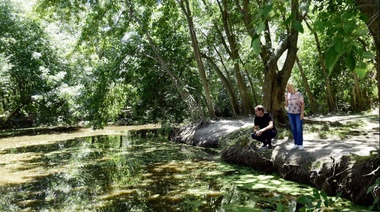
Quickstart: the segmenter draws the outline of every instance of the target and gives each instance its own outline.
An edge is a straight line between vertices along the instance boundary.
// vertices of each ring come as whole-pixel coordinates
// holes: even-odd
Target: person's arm
[[[304,99],[302,94],[301,92],[299,97],[300,111],[300,120],[303,120],[304,116]]]
[[[273,121],[269,121],[268,125],[265,127],[256,132],[256,135],[259,136],[265,131],[272,129],[273,129]]]
[[[259,130],[259,131],[263,131],[262,132],[272,129],[273,129],[273,121],[271,121],[267,124],[269,125],[264,128]]]
[[[304,116],[304,102],[300,102],[301,105],[300,106],[301,110],[300,113],[301,111],[300,115],[300,119],[303,120]]]
[[[258,125],[254,125],[253,129],[253,133],[254,131],[256,133],[258,130]]]
[[[288,104],[288,94],[289,93],[285,92],[285,105],[287,108]]]

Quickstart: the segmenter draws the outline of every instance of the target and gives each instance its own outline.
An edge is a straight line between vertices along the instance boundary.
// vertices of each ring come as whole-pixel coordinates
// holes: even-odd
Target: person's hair
[[[264,112],[264,107],[261,105],[257,105],[255,108],[255,110],[258,110]]]
[[[296,89],[294,84],[292,83],[294,82],[288,82],[286,88],[290,89],[291,91],[295,91]]]

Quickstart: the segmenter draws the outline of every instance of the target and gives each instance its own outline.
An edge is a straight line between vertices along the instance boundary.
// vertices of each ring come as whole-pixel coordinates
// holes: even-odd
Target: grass
[[[346,139],[352,136],[357,136],[366,134],[365,133],[358,130],[355,130],[361,127],[365,124],[363,121],[359,120],[359,121],[352,122],[348,122],[345,124],[340,124],[327,122],[322,124],[318,123],[319,124],[310,124],[304,125],[304,133],[308,133],[309,132],[313,133],[317,133],[320,139],[326,139],[330,137],[335,135],[339,137],[341,140]]]

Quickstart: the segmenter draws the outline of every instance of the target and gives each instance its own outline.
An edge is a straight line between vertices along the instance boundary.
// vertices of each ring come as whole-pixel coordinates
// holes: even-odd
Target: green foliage
[[[373,195],[374,199],[373,203],[372,204],[369,208],[369,210],[380,209],[380,196],[379,198],[380,190],[380,178],[377,178],[375,183],[369,187],[368,188],[366,194],[367,194],[371,193]]]
[[[295,20],[293,26],[294,29],[301,33],[305,32],[304,31],[302,24],[298,21]]]
[[[267,20],[270,16],[270,13],[273,9],[273,5],[270,3],[265,5],[261,8],[258,11],[260,23],[259,23],[257,28],[252,39],[251,44],[252,50],[254,55],[258,55],[260,53],[261,49],[261,43],[260,38],[262,34],[265,30],[265,24]]]
[[[291,132],[285,128],[279,128],[277,129],[278,131],[276,138],[277,139],[285,139],[283,138],[288,137],[292,138],[293,136]]]
[[[323,209],[323,207],[328,207],[334,204],[335,200],[336,202],[338,197],[339,198],[341,194],[339,194],[338,193],[337,198],[329,198],[325,192],[314,189],[313,191],[313,195],[306,195],[302,196],[297,199],[297,202],[305,206],[300,210],[302,211],[322,211]]]
[[[327,113],[329,108],[326,101],[326,84],[329,82],[338,111],[342,111],[346,112],[350,111],[359,112],[354,106],[353,100],[360,97],[355,94],[354,90],[358,86],[361,90],[365,103],[362,104],[366,106],[372,105],[372,100],[376,101],[377,95],[376,80],[374,80],[376,72],[372,62],[368,58],[374,55],[368,52],[373,52],[374,48],[371,37],[367,34],[355,34],[352,32],[365,30],[366,26],[358,18],[358,12],[352,8],[351,4],[349,8],[350,14],[348,11],[336,13],[332,13],[325,7],[335,2],[330,2],[318,1],[324,4],[312,4],[312,13],[307,14],[310,18],[308,22],[312,21],[312,28],[317,34],[322,53],[325,59],[325,64],[330,66],[331,72],[328,68],[328,78],[325,78],[316,46],[316,42],[313,36],[307,32],[300,35],[300,42],[302,50],[297,53],[306,76],[312,94],[313,94],[320,113]],[[311,115],[308,96],[304,87],[304,82],[296,66],[292,74],[292,78],[301,92],[305,93],[305,109],[308,115]],[[344,24],[333,22],[335,16],[341,17],[335,19],[343,21]],[[355,84],[354,74],[358,76],[358,84]],[[347,9],[341,5],[337,5],[336,9]],[[365,107],[363,109],[370,109]]]
[[[49,38],[39,23],[31,18],[24,15],[22,10],[18,9],[18,6],[9,1],[0,0],[0,30],[2,33],[0,37],[0,53],[6,60],[7,66],[1,69],[1,73],[2,79],[0,83],[0,88],[6,103],[3,107],[10,115],[9,120],[17,117],[22,118],[26,116],[33,116],[38,123],[52,123],[56,124],[59,116],[68,116],[68,108],[65,99],[60,96],[61,87],[66,85],[67,74],[68,72],[62,60],[56,53],[50,42]]]
[[[76,51],[80,50],[84,58],[77,61],[83,65],[78,72],[86,73],[78,76],[83,85],[80,96],[80,103],[83,107],[79,109],[94,128],[101,128],[109,123],[115,121],[123,108],[131,107],[133,120],[126,120],[130,124],[140,124],[168,120],[181,123],[188,114],[180,97],[170,78],[157,63],[158,59],[149,42],[144,35],[145,31],[149,31],[162,56],[171,69],[178,71],[179,76],[188,82],[187,90],[199,97],[200,82],[199,84],[196,73],[190,70],[192,64],[188,61],[190,45],[183,45],[183,40],[187,39],[188,33],[184,31],[184,19],[179,16],[178,10],[173,10],[173,2],[166,2],[160,6],[153,1],[127,1],[123,3],[111,1],[103,2],[90,2],[76,5],[59,1],[52,2],[40,1],[37,8],[49,7],[49,11],[56,11],[69,10],[73,7],[83,8],[69,15],[59,13],[60,21],[76,19],[84,13],[79,11],[85,11],[87,15],[83,17],[81,30]],[[141,23],[137,23],[128,15],[130,7],[142,8],[141,14],[134,13],[140,19]],[[172,23],[176,23],[177,27],[173,27]]]
[[[258,55],[260,53],[261,45],[259,37],[258,37],[254,39],[252,39],[252,41],[251,45],[253,52],[253,54]]]
[[[318,21],[315,21],[314,28],[317,32],[324,33],[330,38],[330,44],[326,52],[325,59],[326,57],[326,65],[330,73],[332,72],[337,62],[343,56],[348,55],[345,59],[348,67],[351,71],[355,70],[358,75],[363,79],[367,70],[365,63],[366,60],[375,58],[372,50],[368,50],[359,42],[364,37],[369,35],[365,22],[360,20],[360,16],[352,1],[342,1],[339,5],[337,2],[329,1],[328,0],[327,7],[320,6],[318,9],[319,10]],[[336,9],[340,11],[339,13],[335,13]],[[359,64],[355,62],[359,60]]]
[[[117,119],[123,108],[131,108],[133,118],[127,123],[142,123],[164,121],[181,122],[189,118],[189,108],[184,97],[180,95],[173,79],[183,82],[181,89],[185,90],[206,109],[203,91],[193,54],[186,20],[180,10],[176,1],[133,0],[123,1],[90,1],[38,0],[33,15],[37,12],[42,16],[31,18],[24,14],[8,1],[1,0],[1,15],[0,63],[2,67],[0,71],[0,95],[5,96],[7,100],[0,104],[0,111],[11,113],[19,109],[23,116],[33,114],[40,123],[74,123],[79,119],[87,121],[96,128],[100,128],[106,124]],[[252,85],[249,96],[260,102],[265,67],[257,56],[263,48],[270,47],[271,43],[263,42],[262,35],[266,35],[266,24],[269,24],[273,44],[285,39],[288,30],[293,29],[303,34],[298,55],[304,64],[312,92],[321,108],[326,108],[325,85],[314,43],[304,27],[290,11],[290,2],[276,1],[262,3],[252,2],[246,7],[252,11],[251,23],[245,23],[238,8],[238,2],[226,1],[226,5],[220,5],[213,1],[190,1],[197,36],[203,57],[210,58],[228,79],[239,101],[238,83],[234,77],[234,66],[237,62],[247,75],[242,77]],[[374,48],[365,25],[351,1],[342,0],[339,4],[333,1],[320,0],[309,2],[300,2],[299,9],[302,14],[307,13],[311,20],[315,20],[312,27],[319,35],[329,71],[332,88],[339,105],[349,108],[351,101],[353,79],[351,73],[355,72],[361,79],[361,87],[369,89],[364,91],[370,101],[375,93],[375,84],[373,66]],[[215,108],[231,109],[226,89],[211,64],[203,60]],[[234,61],[231,60],[219,6],[229,14],[230,30],[235,36],[240,58]],[[169,76],[162,66],[161,58],[175,76]],[[302,83],[301,78],[297,72],[293,71],[292,76],[298,84]],[[253,25],[253,32],[248,32],[245,24]],[[158,50],[153,49],[152,42]],[[151,39],[147,38],[147,31]]]

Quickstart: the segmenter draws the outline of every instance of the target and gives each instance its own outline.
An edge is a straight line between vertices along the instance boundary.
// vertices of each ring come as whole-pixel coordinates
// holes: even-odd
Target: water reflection
[[[280,202],[287,207],[294,198],[303,193],[310,193],[311,189],[270,176],[264,175],[230,165],[219,162],[217,156],[202,148],[184,145],[169,143],[164,139],[145,135],[139,138],[126,135],[120,136],[95,136],[57,142],[52,144],[21,147],[7,150],[0,154],[2,172],[0,192],[1,197],[0,206],[1,211],[149,211],[229,211],[276,210],[276,203]]]

